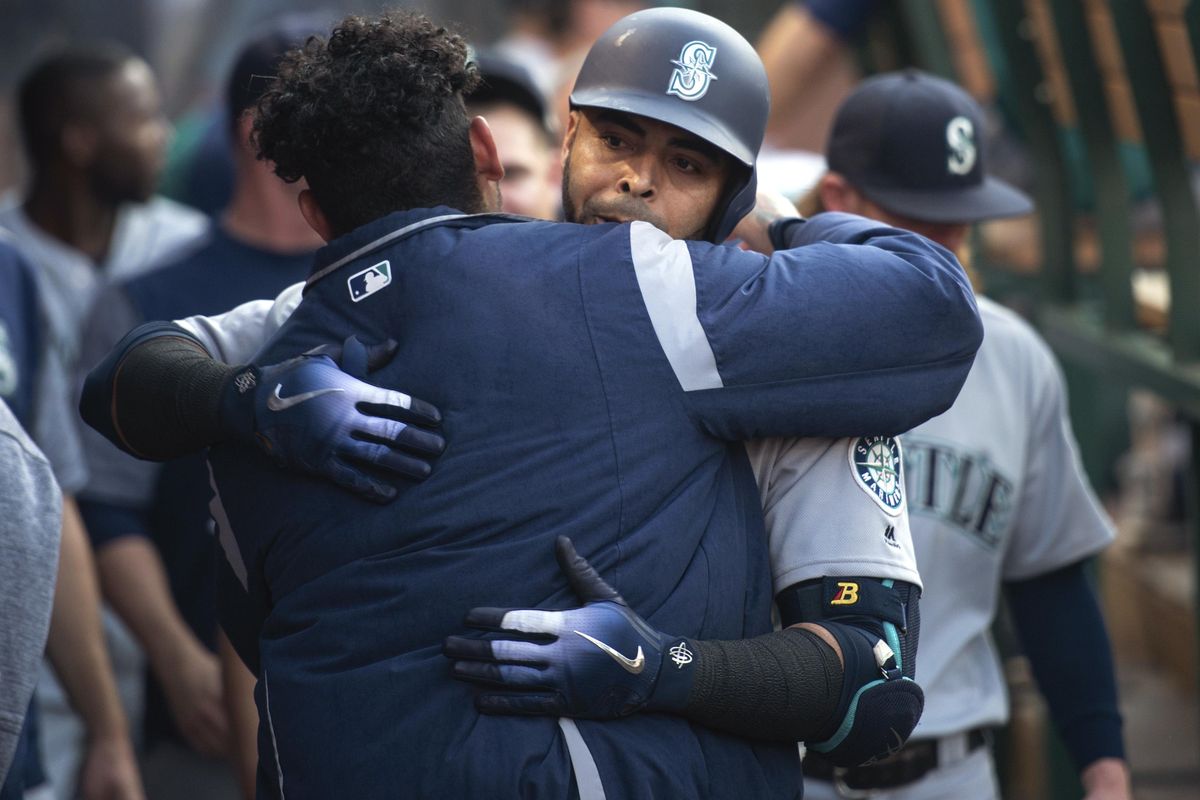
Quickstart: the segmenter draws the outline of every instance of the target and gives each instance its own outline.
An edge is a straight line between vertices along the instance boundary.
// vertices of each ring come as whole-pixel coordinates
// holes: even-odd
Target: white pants
[[[894,789],[881,790],[868,794],[872,800],[981,800],[999,800],[1000,796],[996,774],[990,748],[985,746],[978,748],[966,757],[946,767],[933,770],[917,781]],[[805,777],[803,800],[841,800],[831,783]]]

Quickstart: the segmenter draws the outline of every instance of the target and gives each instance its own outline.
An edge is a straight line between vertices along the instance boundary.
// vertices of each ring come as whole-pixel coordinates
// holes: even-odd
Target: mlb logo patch
[[[358,302],[390,285],[391,281],[391,275],[390,262],[386,260],[360,271],[350,276],[347,280],[350,296],[353,302]]]

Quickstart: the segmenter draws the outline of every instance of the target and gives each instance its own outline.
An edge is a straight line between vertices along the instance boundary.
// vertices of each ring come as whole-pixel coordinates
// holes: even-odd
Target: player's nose
[[[624,194],[631,194],[647,199],[655,193],[655,167],[651,159],[639,159],[625,162],[625,167],[618,184],[619,191]]]

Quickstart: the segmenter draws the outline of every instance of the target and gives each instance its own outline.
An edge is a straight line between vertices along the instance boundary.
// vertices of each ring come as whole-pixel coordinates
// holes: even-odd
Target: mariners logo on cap
[[[971,172],[977,159],[974,125],[970,119],[964,116],[956,116],[947,123],[946,138],[949,151],[947,161],[947,166],[950,172],[956,175],[965,175]]]
[[[347,280],[350,296],[353,302],[358,302],[390,285],[391,281],[390,262],[386,260],[351,275]]]
[[[707,91],[710,81],[718,79],[711,71],[717,52],[716,48],[698,40],[690,42],[683,47],[679,59],[670,61],[677,66],[672,73],[667,93],[688,101],[696,101],[703,97]]]
[[[16,360],[13,354],[8,332],[4,324],[0,321],[0,397],[10,397],[15,393],[19,383],[19,379]]]
[[[850,443],[849,458],[851,469],[856,481],[886,513],[898,516],[903,506],[903,489],[900,444],[895,438],[883,436],[859,437]]]

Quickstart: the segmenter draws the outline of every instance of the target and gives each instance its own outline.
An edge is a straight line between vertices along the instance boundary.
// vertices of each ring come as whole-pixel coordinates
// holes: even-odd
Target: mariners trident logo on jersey
[[[391,284],[390,262],[385,260],[373,266],[351,275],[347,280],[351,298],[353,302],[358,302]]]
[[[700,41],[691,41],[683,47],[678,60],[670,61],[677,66],[672,73],[667,93],[688,101],[696,101],[703,97],[707,91],[710,81],[718,79],[711,71],[717,52],[716,48]]]
[[[902,461],[899,441],[892,437],[872,436],[852,440],[849,451],[849,458],[851,469],[857,482],[888,515],[899,515],[903,505]]]

